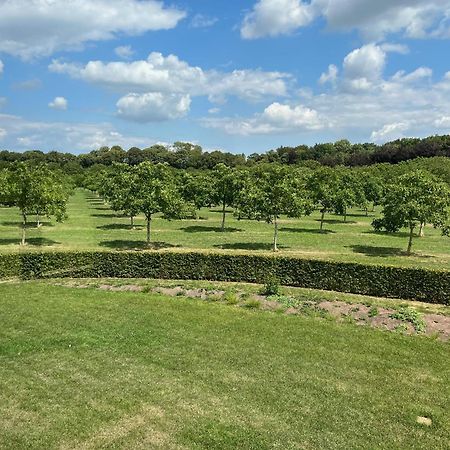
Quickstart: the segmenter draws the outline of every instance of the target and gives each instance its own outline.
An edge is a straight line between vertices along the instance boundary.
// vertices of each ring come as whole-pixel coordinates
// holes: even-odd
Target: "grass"
[[[286,316],[179,297],[170,298],[150,293],[112,292],[54,286],[42,282],[0,283],[0,449],[40,448],[120,448],[203,449],[336,448],[430,449],[447,448],[450,427],[447,402],[449,394],[448,345],[421,337],[408,337],[316,318]],[[432,418],[432,427],[415,423],[418,415]]]
[[[299,219],[281,218],[279,240],[282,255],[332,260],[445,269],[450,268],[450,239],[441,236],[439,231],[427,226],[425,231],[426,237],[414,239],[414,255],[408,258],[404,253],[408,240],[406,232],[392,233],[375,233],[370,225],[374,215],[366,217],[364,211],[352,210],[345,224],[341,216],[327,215],[326,233],[319,233],[319,214]],[[120,250],[145,248],[145,234],[143,217],[136,218],[137,229],[131,229],[128,218],[118,216],[99,199],[86,191],[78,190],[71,199],[68,208],[69,219],[63,224],[48,221],[38,229],[31,225],[28,230],[29,244],[25,249],[20,247],[20,219],[17,209],[0,208],[0,252],[63,250]],[[167,221],[157,216],[153,221],[154,248],[166,251],[203,251],[253,253],[270,253],[273,231],[272,226],[266,223],[235,219],[232,214],[228,214],[226,232],[220,233],[220,211],[205,209],[200,212],[200,220]]]

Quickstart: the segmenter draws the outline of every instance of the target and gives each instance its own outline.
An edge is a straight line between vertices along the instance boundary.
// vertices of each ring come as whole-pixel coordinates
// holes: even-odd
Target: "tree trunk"
[[[344,208],[344,222],[347,222],[347,208]]]
[[[222,214],[222,218],[221,231],[224,232],[225,228],[226,209],[226,204],[227,203],[223,202]]]
[[[36,215],[37,228],[39,228],[41,225],[40,220],[40,216],[38,212]]]
[[[149,245],[151,241],[151,221],[152,219],[151,214],[146,216],[146,221],[147,235],[146,239],[147,245]]]
[[[135,228],[134,221],[134,216],[131,215],[130,218],[131,228],[133,229]]]
[[[321,213],[320,227],[320,231],[323,231],[323,227],[325,212],[325,210],[322,210]]]
[[[368,215],[369,211],[367,205],[365,208],[366,217],[368,217]]]
[[[413,224],[410,224],[410,232],[408,246],[407,251],[407,255],[411,255],[411,252],[413,240],[414,227],[415,228]]]
[[[278,241],[278,225],[277,216],[275,216],[274,221],[274,228],[273,247],[273,251],[276,252],[278,251],[278,245],[277,247]]]
[[[21,245],[26,245],[26,234],[27,218],[26,214],[22,212],[22,219],[23,217],[22,226],[22,234]]]
[[[420,223],[419,236],[420,237],[424,237],[424,230],[425,224],[426,223],[422,222]]]

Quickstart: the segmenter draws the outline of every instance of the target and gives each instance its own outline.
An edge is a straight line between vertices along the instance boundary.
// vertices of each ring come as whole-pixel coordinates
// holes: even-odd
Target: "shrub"
[[[315,260],[276,256],[254,255],[163,252],[125,252],[57,252],[10,254],[0,256],[0,278],[19,277],[23,279],[64,277],[79,278],[94,278],[99,277],[175,279],[182,279],[260,283],[267,281],[272,276],[276,276],[282,285],[329,290],[375,296],[412,299],[434,303],[450,304],[450,271],[443,271]]]
[[[243,307],[251,309],[256,309],[260,308],[261,304],[261,303],[259,300],[255,299],[247,299],[242,305]]]
[[[223,300],[228,304],[231,305],[235,305],[239,303],[239,299],[236,293],[232,291],[226,291],[223,296]]]
[[[272,296],[279,295],[280,287],[279,281],[277,277],[276,277],[272,275],[267,278],[267,279],[261,291],[260,290],[261,295]]]

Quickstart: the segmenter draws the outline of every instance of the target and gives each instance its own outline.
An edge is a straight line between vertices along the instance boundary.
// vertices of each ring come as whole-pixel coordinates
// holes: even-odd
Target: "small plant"
[[[227,304],[231,305],[235,305],[239,303],[239,299],[236,293],[232,291],[229,290],[224,293],[222,298]]]
[[[370,317],[374,317],[378,316],[379,312],[377,306],[373,305],[369,308],[368,315]]]
[[[279,279],[274,276],[269,276],[271,277],[268,277],[260,293],[262,295],[270,296],[279,295],[280,289]]]
[[[255,299],[247,299],[242,305],[243,307],[251,309],[256,309],[260,308],[261,304],[261,303],[259,300]]]
[[[408,307],[400,307],[398,310],[390,315],[391,318],[403,321],[404,322],[408,322],[412,324],[417,333],[422,333],[426,331],[426,325],[423,319],[421,314],[416,310],[412,308]]]
[[[408,330],[408,326],[404,323],[396,326],[394,330],[396,333],[403,334],[407,332]]]
[[[278,302],[279,303],[283,306],[287,308],[296,308],[300,306],[303,302],[300,300],[293,297],[286,296],[280,295],[272,295],[267,297],[267,300],[272,301]]]

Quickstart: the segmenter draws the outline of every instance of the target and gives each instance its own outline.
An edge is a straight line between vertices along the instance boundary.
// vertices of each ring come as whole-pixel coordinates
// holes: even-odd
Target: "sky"
[[[34,149],[84,153],[103,146],[147,147],[156,143],[193,142],[208,150],[219,149],[236,153],[264,152],[273,148],[347,139],[353,142],[384,142],[398,138],[450,133],[450,0],[45,0],[0,0],[0,149],[22,151]]]

